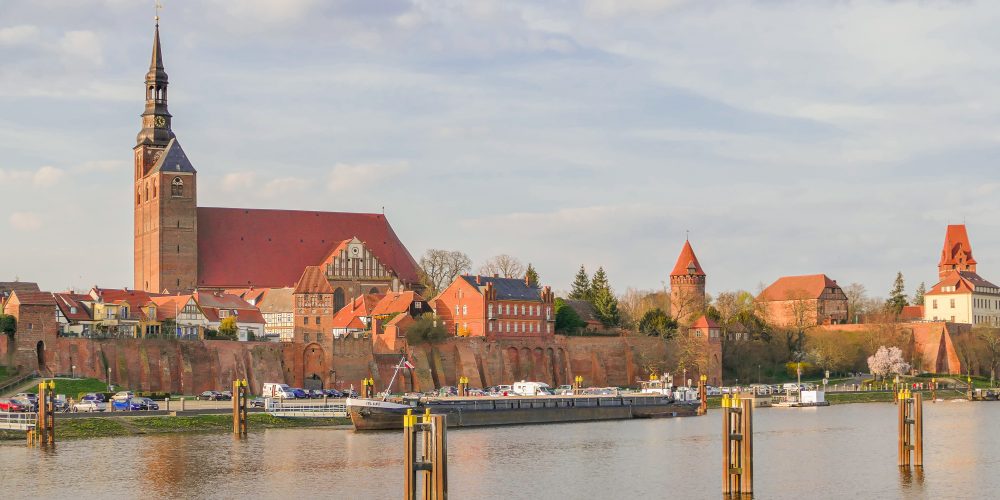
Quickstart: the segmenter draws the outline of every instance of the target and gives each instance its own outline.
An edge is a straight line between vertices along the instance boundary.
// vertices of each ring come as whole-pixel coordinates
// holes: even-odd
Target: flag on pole
[[[404,359],[403,362],[403,367],[404,367],[411,370],[415,368],[415,366],[407,360]]]

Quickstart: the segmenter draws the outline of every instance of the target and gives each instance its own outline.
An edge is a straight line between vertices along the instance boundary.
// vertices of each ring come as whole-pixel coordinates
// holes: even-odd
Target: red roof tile
[[[18,303],[24,305],[51,305],[55,307],[56,303],[51,292],[28,291],[22,290],[14,290],[11,295],[11,301],[16,296]]]
[[[189,294],[187,295],[179,295],[157,296],[150,298],[157,305],[157,320],[162,321],[169,319],[176,319],[177,314],[184,308],[193,296]]]
[[[373,308],[371,314],[374,316],[408,312],[411,305],[414,301],[422,301],[423,299],[420,295],[412,291],[405,291],[401,292],[388,292]]]
[[[205,315],[212,322],[220,320],[219,310],[233,310],[237,311],[237,321],[241,323],[265,323],[262,315],[258,309],[237,296],[228,294],[219,294],[196,292],[195,299]]]
[[[702,314],[691,326],[693,328],[719,328],[719,324],[712,319]]]
[[[797,299],[818,299],[826,288],[839,288],[835,280],[830,279],[824,274],[817,274],[813,275],[789,276],[779,278],[762,292],[758,298],[769,301],[781,301]]]
[[[671,274],[673,276],[687,275],[691,274],[704,276],[705,274],[691,246],[689,241],[685,241],[685,243],[678,258]]]
[[[305,266],[320,264],[336,245],[356,236],[388,267],[395,271],[404,283],[418,282],[417,264],[390,226],[384,215],[376,214],[198,207],[198,255],[199,259],[198,286],[233,288],[251,285],[258,287],[274,287],[293,286],[301,275]]]
[[[924,311],[924,305],[915,305],[913,306],[904,306],[902,312],[901,310],[900,319],[908,321],[913,320],[919,320],[923,319]]]
[[[70,293],[52,293],[57,305],[67,319],[71,321],[88,321],[92,319],[90,311],[84,306],[83,301],[92,300],[89,295]]]
[[[333,328],[354,328],[350,325],[362,324],[359,318],[364,317],[370,317],[375,306],[384,296],[380,294],[366,294],[357,297],[337,312],[332,321]]]

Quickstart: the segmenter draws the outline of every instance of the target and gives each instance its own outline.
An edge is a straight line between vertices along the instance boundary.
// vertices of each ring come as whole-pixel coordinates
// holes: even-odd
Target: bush
[[[586,326],[586,322],[582,320],[577,312],[571,307],[566,305],[562,298],[555,299],[555,332],[570,335],[578,335],[581,329]]]
[[[407,342],[411,344],[430,343],[435,343],[447,337],[447,332],[441,322],[431,314],[427,313],[416,319],[413,324],[408,327],[406,331],[406,336]]]
[[[787,362],[785,365],[786,371],[789,377],[793,379],[797,378],[797,369],[800,364],[802,372],[802,377],[815,376],[822,374],[823,372],[820,368],[808,362]]]
[[[0,313],[0,333],[6,334],[12,337],[16,331],[16,320],[14,316],[4,314]]]
[[[673,336],[677,328],[677,322],[663,311],[661,308],[655,308],[646,312],[639,321],[638,328],[641,333],[645,335],[665,338],[669,339]]]

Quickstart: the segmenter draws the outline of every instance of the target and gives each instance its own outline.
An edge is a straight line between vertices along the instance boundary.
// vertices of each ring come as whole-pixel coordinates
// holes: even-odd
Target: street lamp
[[[761,382],[761,366],[759,363],[757,367],[758,369],[758,384],[762,383]]]
[[[108,391],[111,392],[112,390],[110,379],[111,377],[111,368],[110,365],[107,369],[107,379]]]
[[[74,365],[72,365],[71,368],[71,378],[75,378],[75,370],[76,366]]]

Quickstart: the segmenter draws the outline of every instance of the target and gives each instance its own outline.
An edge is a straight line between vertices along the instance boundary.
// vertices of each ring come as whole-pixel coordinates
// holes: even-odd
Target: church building
[[[383,214],[232,208],[199,207],[197,201],[198,173],[172,130],[172,116],[168,110],[168,78],[163,65],[158,21],[154,33],[151,63],[145,81],[145,109],[141,116],[142,127],[137,136],[134,152],[134,289],[156,293],[209,289],[213,290],[294,287],[308,266],[318,266],[332,284],[335,306],[342,306],[353,297],[366,293],[382,293],[419,286],[417,264],[397,236]]]
[[[939,280],[924,296],[924,321],[942,321],[975,325],[1000,326],[1000,287],[981,277],[977,272],[977,262],[973,256],[970,242],[965,225],[948,225],[938,268]]]

